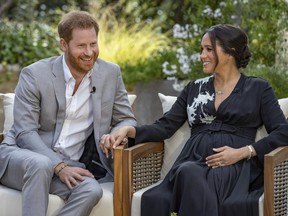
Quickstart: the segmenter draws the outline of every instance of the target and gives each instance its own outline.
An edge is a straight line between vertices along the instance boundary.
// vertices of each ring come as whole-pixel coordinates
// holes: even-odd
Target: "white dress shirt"
[[[73,160],[79,160],[84,150],[84,145],[86,140],[93,130],[93,116],[92,109],[91,88],[92,90],[90,75],[91,77],[92,70],[87,73],[81,82],[77,90],[73,96],[74,87],[76,82],[71,73],[65,61],[64,54],[63,57],[63,63],[64,75],[66,86],[66,115],[62,130],[58,140],[54,147],[55,151]]]

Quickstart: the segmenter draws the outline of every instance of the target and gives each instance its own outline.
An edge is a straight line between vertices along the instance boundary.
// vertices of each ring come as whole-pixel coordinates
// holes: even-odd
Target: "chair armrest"
[[[123,169],[123,151],[126,147],[127,149],[127,145],[118,145],[114,151],[114,194],[113,198],[114,208],[114,215],[117,215],[122,216],[123,214]]]
[[[164,144],[161,142],[149,142],[140,144],[134,146],[123,150],[123,215],[127,216],[131,214],[131,206],[132,196],[135,192],[152,184],[157,182],[160,178],[160,174],[163,160],[164,152]]]
[[[264,215],[266,216],[283,215],[287,215],[288,195],[288,147],[279,147],[268,154],[264,158]]]

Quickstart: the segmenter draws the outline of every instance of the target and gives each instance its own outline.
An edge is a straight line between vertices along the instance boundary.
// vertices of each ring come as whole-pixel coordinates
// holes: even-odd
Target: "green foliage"
[[[160,33],[158,26],[151,22],[152,23],[139,22],[131,24],[124,19],[117,18],[115,12],[115,7],[111,6],[100,9],[97,3],[95,5],[91,4],[91,12],[97,19],[100,27],[99,38],[100,57],[106,60],[119,64],[121,68],[125,84],[131,88],[139,81],[149,81],[152,79],[158,79],[162,76],[161,71],[161,65],[164,60],[159,50],[164,50],[169,44],[169,40],[166,34]]]
[[[122,62],[127,63],[132,65],[137,63],[138,61],[142,61],[148,58],[155,50],[159,50],[164,47],[168,45],[169,41],[165,34],[160,33],[157,28],[153,23],[148,24],[146,23],[135,23],[129,26],[124,19],[117,20],[112,17],[110,12],[108,19],[104,13],[98,21],[100,26],[99,41],[99,45],[102,49],[100,55],[105,59],[113,61],[120,64]]]
[[[263,64],[269,67],[276,65],[276,56],[283,51],[280,41],[283,40],[283,32],[288,30],[287,14],[288,12],[288,3],[284,0],[268,0],[264,1],[260,0],[248,0],[225,1],[205,0],[193,1],[186,0],[188,1],[183,1],[188,9],[185,16],[180,24],[191,24],[193,27],[191,33],[193,36],[191,40],[193,41],[192,45],[187,45],[190,49],[194,50],[198,49],[197,43],[199,47],[201,34],[208,28],[213,25],[221,23],[228,23],[240,26],[241,28],[245,30],[250,41],[249,45],[253,55],[251,62],[253,64]]]
[[[60,54],[58,42],[57,25],[62,15],[70,10],[78,8],[79,9],[78,5],[85,0],[77,2],[73,0],[66,0],[59,3],[59,1],[51,0],[48,3],[44,0],[22,0],[16,2],[17,4],[8,11],[5,18],[0,19],[0,38],[4,42],[0,44],[0,64],[7,68],[6,65],[13,64],[18,64],[22,67],[27,65],[40,59]],[[50,4],[50,8],[46,7]]]
[[[287,56],[282,54],[287,52],[287,47],[283,46],[283,36],[288,26],[287,18],[288,4],[286,0],[237,0],[233,1],[213,0],[179,0],[175,1],[167,0],[101,0],[97,1],[81,0],[65,0],[61,1],[53,0],[23,0],[15,2],[14,7],[5,13],[7,17],[0,20],[0,37],[2,42],[0,46],[0,64],[5,65],[18,63],[23,66],[42,58],[60,53],[57,40],[56,27],[62,14],[72,9],[81,9],[88,10],[100,21],[100,33],[99,37],[101,58],[120,64],[125,82],[131,89],[136,82],[142,81],[149,82],[150,80],[168,78],[167,74],[162,73],[164,63],[169,61],[170,67],[174,65],[177,69],[175,76],[179,79],[195,79],[202,76],[202,67],[199,61],[194,61],[190,63],[191,72],[183,73],[180,62],[177,56],[178,49],[182,48],[188,57],[199,52],[201,36],[204,31],[212,25],[220,23],[230,23],[239,26],[247,32],[250,41],[249,45],[253,55],[249,68],[245,71],[254,75],[258,75],[269,80],[276,92],[278,97],[285,96],[287,70]],[[176,23],[182,26],[189,25],[191,36],[184,39],[174,38],[172,29]],[[262,65],[260,70],[257,65]]]
[[[244,74],[252,76],[262,77],[268,81],[272,87],[278,99],[288,97],[288,87],[287,82],[288,84],[288,78],[287,74],[283,69],[272,66],[271,67],[256,65],[251,65],[244,70]]]
[[[241,19],[240,26],[245,29],[248,34],[250,41],[250,47],[253,53],[253,62],[259,64],[264,64],[268,66],[274,66],[276,61],[276,56],[279,51],[281,52],[282,47],[278,46],[277,41],[281,41],[283,36],[283,31],[281,30],[287,31],[288,27],[287,18],[288,9],[288,5],[287,1],[283,0],[268,0],[264,1],[260,0],[255,0],[251,1],[243,1],[240,8],[241,12]],[[257,10],[252,10],[253,7]]]
[[[151,53],[151,55],[144,60],[137,61],[135,64],[124,63],[123,65],[120,61],[120,64],[119,64],[122,70],[123,78],[123,79],[128,90],[131,91],[133,90],[134,86],[137,82],[144,82],[146,83],[152,80],[160,80],[165,78],[164,74],[162,72],[162,63],[166,60],[173,57],[174,53],[170,52],[167,50],[162,50],[164,51]]]
[[[55,55],[59,53],[57,37],[55,30],[55,28],[52,28],[48,25],[36,22],[24,23],[7,22],[2,20],[0,23],[0,37],[2,41],[5,41],[5,43],[0,43],[0,54],[1,64],[19,64],[23,66],[27,65],[42,58],[49,57],[47,56]]]

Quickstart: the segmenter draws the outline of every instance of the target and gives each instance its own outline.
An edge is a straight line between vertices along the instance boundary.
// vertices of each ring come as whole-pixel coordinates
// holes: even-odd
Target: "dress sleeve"
[[[257,157],[262,161],[264,161],[264,155],[268,153],[278,147],[288,145],[288,125],[274,92],[267,81],[261,99],[261,115],[263,122],[268,134],[268,136],[260,140],[253,144],[253,146],[257,153]]]

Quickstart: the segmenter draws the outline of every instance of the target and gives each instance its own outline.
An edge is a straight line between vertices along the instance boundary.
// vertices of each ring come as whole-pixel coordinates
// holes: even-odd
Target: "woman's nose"
[[[200,55],[200,60],[203,60],[207,55],[203,52],[201,52]]]

